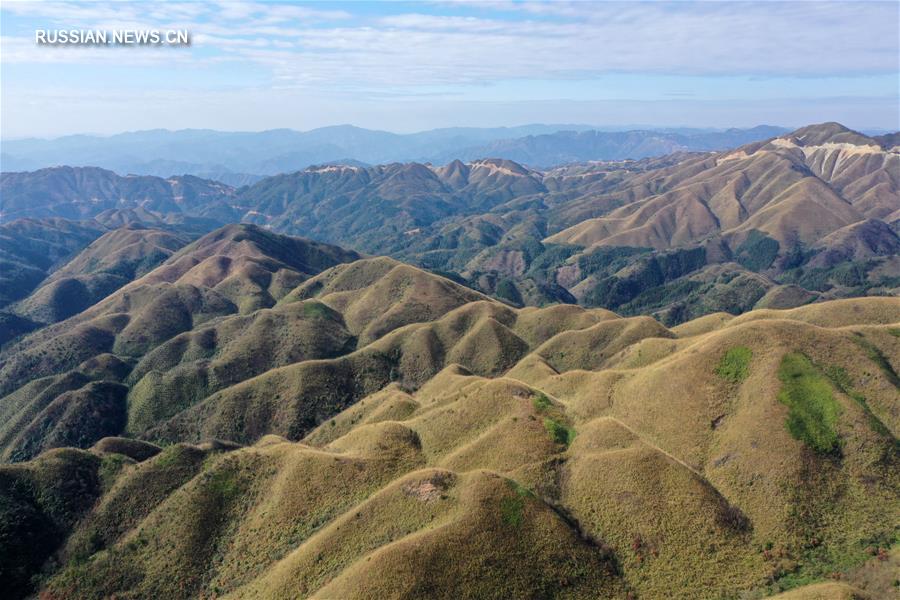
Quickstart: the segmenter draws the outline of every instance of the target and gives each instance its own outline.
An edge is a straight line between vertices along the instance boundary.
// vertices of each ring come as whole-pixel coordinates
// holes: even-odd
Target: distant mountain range
[[[251,184],[265,176],[295,171],[314,165],[333,163],[361,165],[416,161],[445,164],[455,159],[469,160],[487,157],[507,158],[534,167],[549,167],[571,162],[638,159],[684,151],[720,150],[776,136],[788,130],[769,126],[720,131],[692,129],[597,131],[587,125],[531,125],[507,128],[447,128],[409,134],[398,134],[346,126],[327,127],[305,132],[284,129],[250,133],[203,130],[156,130],[125,133],[108,137],[77,135],[51,140],[28,139],[3,141],[2,171],[25,171],[61,165],[101,167],[125,174],[153,175],[163,177],[188,174],[237,186]]]
[[[537,168],[545,168],[578,162],[600,161],[635,160],[680,152],[721,150],[777,136],[788,131],[784,128],[768,126],[760,126],[748,129],[730,129],[723,131],[684,130],[676,131],[656,131],[638,130],[614,132],[592,130],[580,131],[565,131],[499,140],[448,154],[436,162],[443,163],[451,159],[472,160],[488,156],[508,159]]]
[[[270,177],[240,188],[194,177],[121,176],[97,167],[60,167],[22,173],[2,173],[2,220],[59,218],[84,222],[97,232],[129,225],[152,226],[190,237],[235,222],[253,223],[280,233],[300,235],[371,254],[387,255],[427,268],[519,306],[563,302],[605,307],[627,314],[651,313],[671,325],[713,311],[743,312],[757,306],[793,306],[818,299],[893,293],[900,287],[900,156],[893,136],[869,137],[831,122],[723,152],[679,153],[636,161],[585,163],[538,171],[506,159],[455,160],[441,167],[413,162],[370,166],[323,165]],[[27,297],[50,265],[32,263],[12,251],[8,302]],[[56,314],[59,310],[36,307],[34,299],[16,311],[19,316]]]

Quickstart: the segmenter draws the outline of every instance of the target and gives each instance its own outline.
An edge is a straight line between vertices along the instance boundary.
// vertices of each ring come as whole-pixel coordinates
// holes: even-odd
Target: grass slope
[[[207,314],[198,296],[177,297],[196,301],[184,327],[131,329],[156,302],[151,286],[177,284],[212,295],[233,271],[206,270],[203,252],[181,254],[122,290],[104,308],[67,328],[50,327],[20,342],[32,362],[4,354],[6,378],[32,364],[35,378],[0,400],[5,458],[31,459],[0,467],[0,506],[5,513],[0,541],[17,597],[35,591],[51,598],[342,597],[465,597],[674,598],[757,597],[820,581],[833,573],[856,574],[875,553],[896,545],[900,518],[896,371],[900,363],[897,298],[866,298],[708,319],[671,330],[653,320],[572,306],[515,309],[432,274],[385,259],[365,259],[332,267],[297,284],[270,307]],[[86,324],[101,332],[96,346],[47,352]],[[247,247],[240,231],[209,239],[210,245]],[[118,324],[115,308],[136,309]],[[60,443],[85,449],[49,449]]]

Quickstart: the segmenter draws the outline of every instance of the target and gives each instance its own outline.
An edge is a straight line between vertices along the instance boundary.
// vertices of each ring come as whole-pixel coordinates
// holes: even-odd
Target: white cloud
[[[726,76],[796,77],[866,76],[900,77],[900,3],[782,2],[773,3],[689,2],[443,2],[411,9],[408,4],[383,3],[376,10],[358,11],[324,3],[303,4],[248,2],[4,2],[0,56],[3,64],[37,65],[49,73],[53,63],[95,65],[92,77],[105,82],[109,66],[133,66],[147,68],[134,73],[164,75],[173,66],[209,76],[220,87],[249,90],[253,98],[266,99],[258,87],[274,93],[319,98],[318,111],[335,97],[360,104],[373,99],[395,102],[441,93],[448,102],[455,96],[477,97],[483,87],[500,82],[558,81],[560,89],[612,73],[655,75]],[[48,28],[187,28],[193,33],[191,48],[46,48],[33,44],[33,24]],[[4,73],[3,102],[16,95],[32,97],[42,92]],[[213,84],[183,82],[158,92],[159,96],[185,99],[185,89],[192,88],[192,99],[213,96],[194,89]],[[144,95],[132,101],[146,108],[150,96]],[[530,93],[532,99],[556,92]],[[219,103],[229,102],[228,95],[215,97]],[[243,81],[249,72],[254,81]]]
[[[523,78],[557,79],[584,78],[607,72],[687,74],[716,74],[820,75],[898,71],[898,4],[784,3],[627,3],[478,3],[486,9],[479,16],[439,15],[409,13],[359,19],[344,11],[276,3],[89,3],[4,3],[4,12],[45,18],[59,25],[98,28],[191,28],[198,47],[225,51],[234,60],[244,60],[272,69],[275,76],[335,83],[413,85]],[[41,47],[30,53],[19,47],[4,56],[3,62],[46,62]],[[508,10],[525,16],[509,18]],[[316,23],[342,21],[338,26]]]

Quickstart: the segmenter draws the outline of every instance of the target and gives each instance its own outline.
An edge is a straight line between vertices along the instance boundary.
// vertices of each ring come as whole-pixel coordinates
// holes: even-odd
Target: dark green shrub
[[[499,298],[507,300],[517,305],[523,305],[523,300],[521,294],[512,281],[508,279],[502,279],[496,284],[495,293]]]
[[[541,412],[545,411],[553,405],[546,395],[542,393],[538,393],[537,395],[533,397],[533,405],[536,411]]]
[[[737,262],[748,269],[755,271],[761,271],[766,269],[771,266],[778,254],[780,246],[777,241],[767,236],[762,232],[758,230],[752,230],[745,241],[736,249],[735,256]]]
[[[549,418],[545,418],[543,423],[551,438],[555,443],[562,444],[568,447],[575,438],[576,434],[574,429]]]

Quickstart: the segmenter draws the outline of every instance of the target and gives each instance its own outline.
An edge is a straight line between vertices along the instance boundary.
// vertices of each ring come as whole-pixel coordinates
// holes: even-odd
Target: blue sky
[[[506,1],[474,2],[24,2],[5,0],[0,5],[0,120],[3,138],[116,132],[156,128],[211,128],[223,130],[306,129],[342,123],[401,132],[449,126],[493,126],[532,123],[581,123],[601,126],[750,126],[762,123],[795,126],[834,119],[854,128],[900,129],[900,2],[552,2]],[[34,44],[35,29],[190,29],[191,48],[51,48]]]

